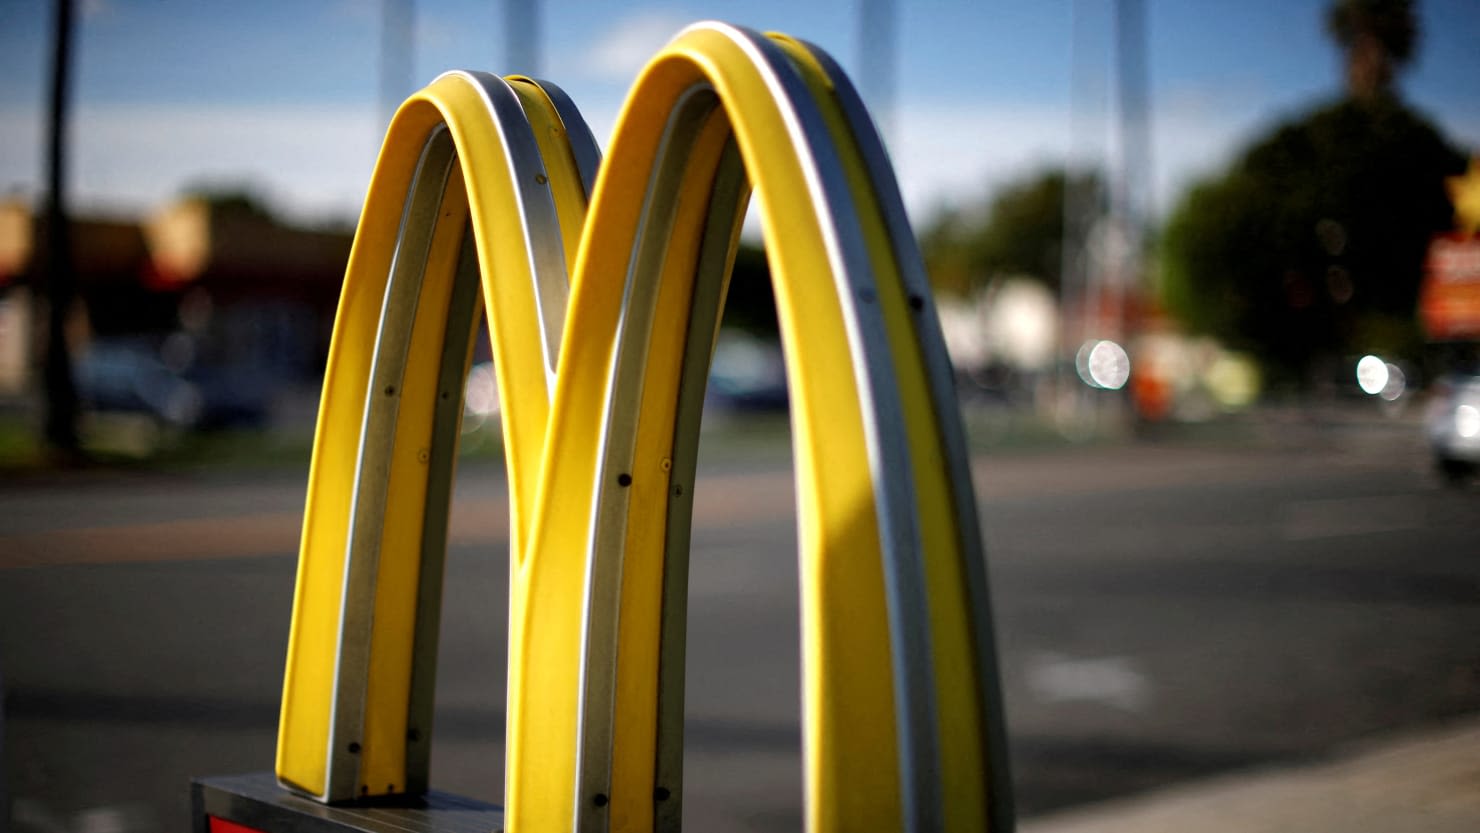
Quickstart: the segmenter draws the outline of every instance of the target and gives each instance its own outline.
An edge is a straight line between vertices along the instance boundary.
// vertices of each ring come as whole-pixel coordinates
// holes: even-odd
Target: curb
[[[1309,765],[1279,768],[1219,777],[1150,794],[1044,816],[1019,824],[1021,833],[1240,833],[1461,833],[1480,831],[1480,717],[1467,717],[1435,729],[1354,744],[1339,751],[1338,757]]]

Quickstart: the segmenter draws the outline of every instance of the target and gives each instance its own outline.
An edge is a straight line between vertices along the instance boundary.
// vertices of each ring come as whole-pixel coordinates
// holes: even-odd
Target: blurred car
[[[209,429],[228,428],[263,428],[269,421],[273,396],[278,380],[268,371],[248,364],[239,363],[223,365],[197,365],[185,370],[183,378],[195,386],[200,395],[201,407],[196,427]]]
[[[95,339],[73,364],[80,403],[85,410],[99,414],[136,414],[150,417],[159,427],[181,430],[232,427],[260,427],[268,421],[274,382],[270,372],[244,364],[207,365],[191,361],[172,365],[149,339],[123,337]]]
[[[778,342],[741,332],[725,330],[721,332],[714,350],[705,396],[705,408],[734,413],[785,412],[789,404],[784,358]]]
[[[146,343],[128,339],[100,339],[94,341],[75,362],[74,371],[80,403],[85,410],[97,413],[125,413],[146,415],[165,428],[186,429],[195,427],[202,417],[202,396],[197,386],[168,367]]]
[[[1438,469],[1450,482],[1460,482],[1473,475],[1480,466],[1480,372],[1454,372],[1443,377],[1434,385],[1426,417],[1426,427],[1430,446]]]

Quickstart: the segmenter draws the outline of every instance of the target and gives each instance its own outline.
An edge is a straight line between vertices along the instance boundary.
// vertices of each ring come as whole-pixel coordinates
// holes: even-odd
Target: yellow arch
[[[982,570],[965,563],[980,553],[968,479],[944,458],[963,451],[939,344],[922,282],[903,282],[901,271],[920,277],[917,252],[900,244],[898,194],[882,195],[835,73],[806,46],[709,23],[681,34],[650,63],[630,95],[596,190],[577,267],[533,538],[519,565],[532,576],[523,586],[544,595],[523,605],[535,618],[514,624],[510,694],[509,823],[536,829],[648,829],[660,815],[652,799],[663,763],[660,709],[664,626],[656,613],[665,594],[665,515],[677,494],[673,474],[692,465],[675,457],[683,350],[673,349],[675,326],[690,340],[710,338],[714,324],[686,314],[703,272],[691,208],[706,205],[715,146],[729,130],[758,193],[771,255],[793,399],[802,535],[808,829],[980,829],[1007,818],[1003,757],[992,749],[995,692],[985,618],[976,605],[985,598]],[[587,594],[585,629],[543,618],[543,598]],[[560,715],[578,709],[578,725],[551,725],[549,705]],[[575,767],[574,818],[569,815],[565,765]],[[590,529],[560,521],[592,511]],[[575,763],[561,757],[573,742],[581,751]],[[569,667],[576,648],[584,647],[582,668]],[[581,699],[568,685],[580,672]]]
[[[597,162],[595,143],[559,89],[522,79],[505,81],[484,74],[451,72],[404,103],[389,128],[352,250],[332,341],[311,466],[280,726],[277,767],[281,781],[319,798],[337,800],[424,788],[431,686],[447,501],[480,274],[502,392],[521,392],[505,400],[504,429],[511,488],[511,543],[517,547],[527,535],[566,300],[563,229],[577,232],[584,220],[585,194]],[[477,246],[476,261],[463,233],[467,222]]]
[[[505,410],[512,505],[507,830],[675,830],[681,814],[682,657],[688,523],[700,398],[744,205],[753,182],[771,255],[792,400],[801,536],[807,818],[809,830],[1003,830],[1011,825],[980,540],[951,381],[919,259],[881,146],[850,85],[826,56],[808,45],[714,23],[686,29],[647,66],[629,99],[583,223],[585,189],[595,158],[573,111],[554,87],[464,74],[444,76],[401,108],[382,151],[347,274],[316,439],[279,745],[279,778],[326,801],[423,787],[425,740],[405,739],[426,717],[446,494],[471,320],[466,299],[482,275]],[[574,251],[568,327],[560,278]],[[460,232],[469,216],[478,253],[475,265]]]

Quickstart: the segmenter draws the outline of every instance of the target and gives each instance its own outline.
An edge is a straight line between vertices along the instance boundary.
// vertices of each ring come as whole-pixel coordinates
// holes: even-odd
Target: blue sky
[[[382,129],[378,70],[379,0],[232,3],[197,0],[81,0],[75,69],[72,198],[82,207],[119,213],[152,211],[191,184],[251,184],[285,212],[303,218],[350,218],[358,211]],[[1109,58],[1109,0],[922,0],[899,4],[898,68],[891,148],[912,215],[920,222],[938,205],[967,202],[1012,178],[1078,154],[1094,157],[1111,149],[1102,84],[1074,82],[1074,49],[1090,68]],[[1163,211],[1191,180],[1224,167],[1239,145],[1275,121],[1338,94],[1339,60],[1320,26],[1327,0],[1146,0],[1152,117],[1153,206]],[[567,88],[604,142],[624,94],[645,57],[687,22],[711,17],[802,36],[825,47],[858,77],[857,0],[637,3],[546,0],[540,14],[540,75]],[[51,4],[37,0],[0,0],[0,194],[36,195],[42,178],[42,138]],[[1401,84],[1406,97],[1462,147],[1480,149],[1480,4],[1470,0],[1427,0],[1418,4],[1423,34],[1417,61]],[[415,0],[414,77],[417,85],[452,67],[514,72],[503,57],[502,4],[496,0]],[[1082,116],[1071,131],[1071,101]]]

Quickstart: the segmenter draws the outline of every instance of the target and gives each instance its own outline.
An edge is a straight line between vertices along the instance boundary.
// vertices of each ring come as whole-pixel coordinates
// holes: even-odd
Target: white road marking
[[[1028,687],[1039,701],[1053,703],[1085,701],[1101,703],[1132,712],[1140,712],[1149,707],[1153,698],[1151,682],[1131,658],[1120,656],[1074,658],[1051,652],[1042,652],[1029,658],[1026,677]]]

